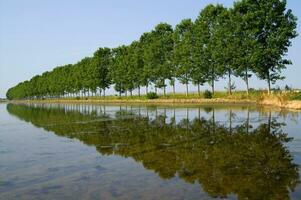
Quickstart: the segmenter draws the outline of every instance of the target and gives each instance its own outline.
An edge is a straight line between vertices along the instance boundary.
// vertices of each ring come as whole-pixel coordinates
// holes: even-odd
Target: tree
[[[140,90],[141,86],[145,86],[145,82],[146,82],[144,75],[143,76],[144,70],[144,66],[142,50],[140,42],[136,41],[134,41],[130,46],[130,70],[128,71],[128,75],[133,83],[134,87],[134,88],[138,88],[138,96],[140,96]]]
[[[216,19],[218,26],[216,26],[214,32],[215,32],[213,41],[215,47],[212,53],[213,59],[217,64],[219,68],[219,73],[223,76],[228,76],[228,85],[227,87],[229,95],[232,95],[232,89],[234,89],[234,86],[232,82],[232,76],[235,72],[235,54],[237,46],[236,45],[237,36],[234,31],[234,26],[232,12],[225,8],[221,10]],[[240,40],[241,38],[237,39]]]
[[[146,95],[148,92],[149,84],[153,79],[153,69],[151,60],[149,55],[150,49],[151,37],[151,33],[147,32],[148,33],[145,33],[141,36],[139,41],[140,47],[141,48],[140,51],[141,56],[143,65],[143,70],[141,74],[140,75],[140,80],[142,84],[143,86],[144,84],[146,91]]]
[[[94,54],[92,61],[92,66],[94,73],[94,79],[93,83],[95,92],[97,87],[101,90],[103,90],[104,97],[105,95],[105,91],[111,84],[111,78],[109,75],[109,69],[111,62],[111,50],[108,48],[99,48]]]
[[[173,40],[173,31],[172,27],[168,24],[164,23],[159,23],[152,32],[144,36],[144,46],[145,50],[144,52],[144,56],[146,67],[146,69],[150,75],[150,80],[154,83],[156,88],[164,88],[164,96],[166,93],[166,87],[165,80],[167,79],[171,80],[172,78],[171,68],[173,67],[172,62]]]
[[[250,25],[254,25],[256,31],[253,37],[256,42],[257,49],[254,53],[255,60],[254,71],[260,79],[267,81],[269,94],[271,90],[271,84],[274,84],[276,81],[285,78],[281,75],[281,71],[286,68],[286,65],[291,64],[290,60],[284,58],[288,50],[288,47],[291,46],[291,40],[297,36],[296,27],[297,25],[296,20],[297,20],[290,9],[286,10],[286,0],[271,0],[267,1],[261,0],[255,2],[251,0],[244,0],[236,4],[236,8],[240,6],[247,10],[246,15],[251,15],[248,19],[247,23]],[[250,21],[254,21],[257,23],[250,23]]]
[[[125,46],[121,46],[112,50],[113,54],[113,58],[111,67],[110,68],[110,72],[109,72],[113,82],[115,85],[115,90],[118,91],[120,96],[123,93],[128,89],[128,86],[126,78],[127,70],[126,68],[128,63],[127,62],[127,57],[126,59],[128,48]]]
[[[184,19],[181,23],[176,26],[174,33],[174,64],[176,69],[176,73],[175,73],[177,78],[180,82],[181,83],[186,85],[186,96],[188,96],[188,85],[191,80],[191,73],[193,66],[192,53],[193,53],[192,49],[193,43],[192,35],[193,33],[192,28],[193,30],[193,22],[189,19]]]
[[[208,5],[203,9],[198,17],[195,22],[194,35],[195,39],[194,44],[195,42],[194,55],[194,62],[197,63],[197,70],[193,70],[196,72],[202,73],[204,79],[212,86],[212,90],[213,95],[215,90],[214,83],[222,74],[220,67],[217,62],[214,58],[215,51],[218,51],[215,46],[216,40],[216,29],[219,24],[218,21],[218,16],[226,9],[220,5],[215,6],[213,5]]]

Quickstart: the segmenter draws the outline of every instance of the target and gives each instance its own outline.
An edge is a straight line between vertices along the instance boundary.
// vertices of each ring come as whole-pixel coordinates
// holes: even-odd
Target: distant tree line
[[[7,99],[42,98],[101,95],[105,95],[105,90],[112,86],[119,94],[132,95],[133,90],[138,90],[139,96],[141,87],[145,87],[147,94],[150,85],[154,85],[157,93],[157,88],[163,89],[166,96],[166,88],[168,84],[173,87],[174,94],[176,80],[186,85],[186,92],[188,96],[190,82],[198,87],[198,91],[200,95],[200,87],[206,83],[210,85],[214,94],[215,82],[222,78],[228,78],[228,93],[232,94],[233,84],[232,77],[242,78],[246,85],[246,92],[249,93],[249,80],[252,75],[256,75],[259,79],[267,82],[269,93],[271,89],[271,85],[277,81],[283,79],[282,72],[291,61],[286,58],[286,54],[293,38],[297,36],[296,28],[298,19],[293,15],[291,10],[287,9],[285,0],[242,0],[234,3],[234,7],[226,8],[221,5],[208,5],[200,13],[196,20],[184,19],[174,28],[166,23],[160,23],[151,31],[143,34],[138,41],[133,42],[127,46],[123,45],[116,48],[99,48],[92,57],[86,57],[77,63],[56,67],[53,71],[34,76],[31,80],[22,82],[7,91]]]

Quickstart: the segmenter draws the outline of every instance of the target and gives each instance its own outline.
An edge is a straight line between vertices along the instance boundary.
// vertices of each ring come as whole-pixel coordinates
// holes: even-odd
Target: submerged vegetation
[[[9,113],[40,128],[53,132],[59,136],[77,139],[87,145],[94,146],[101,155],[119,155],[126,158],[130,157],[143,165],[147,169],[153,171],[163,179],[170,179],[177,177],[191,184],[199,184],[201,188],[211,196],[224,198],[228,196],[236,195],[238,199],[290,199],[290,192],[294,190],[300,182],[298,165],[295,164],[292,156],[285,143],[292,140],[283,130],[285,124],[277,122],[270,110],[259,112],[247,107],[238,112],[245,116],[236,116],[235,108],[222,108],[223,112],[219,112],[219,108],[209,107],[190,109],[186,107],[186,116],[182,111],[178,115],[175,108],[140,107],[122,106],[109,109],[105,106],[36,104],[31,106],[25,105],[8,104],[7,109]],[[226,115],[221,122],[217,120],[221,114]],[[256,121],[252,117],[256,116]]]
[[[157,88],[162,88],[166,97],[166,88],[168,84],[173,87],[173,93],[175,93],[175,84],[176,80],[186,85],[186,96],[188,96],[190,82],[198,87],[198,95],[200,96],[200,86],[207,84],[211,85],[213,97],[215,93],[215,82],[222,78],[228,78],[228,84],[227,89],[230,96],[235,86],[232,80],[233,76],[242,78],[246,85],[246,91],[248,95],[250,90],[249,77],[256,75],[259,79],[267,81],[267,87],[270,94],[272,84],[278,80],[283,79],[282,72],[291,61],[285,58],[288,48],[291,44],[291,40],[297,36],[296,28],[297,20],[291,10],[287,9],[285,0],[242,0],[234,3],[233,7],[227,8],[221,5],[208,5],[200,13],[196,20],[184,19],[174,28],[166,23],[160,23],[150,32],[145,33],[136,41],[127,46],[123,45],[114,49],[104,48],[98,49],[92,57],[87,57],[75,64],[70,64],[63,66],[57,67],[52,71],[35,76],[31,80],[25,81],[8,90],[7,99],[22,99],[64,97],[75,97],[80,96],[84,97],[105,95],[106,89],[112,86],[119,94],[132,95],[133,90],[137,90],[140,97],[141,87],[145,87],[145,94],[149,93],[149,86],[153,85],[157,94]]]

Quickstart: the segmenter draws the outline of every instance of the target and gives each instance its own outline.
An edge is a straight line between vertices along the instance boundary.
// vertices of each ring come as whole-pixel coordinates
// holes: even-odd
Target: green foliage
[[[156,99],[160,97],[154,92],[149,92],[149,94],[148,92],[146,96],[147,98],[148,99]]]
[[[92,91],[96,92],[98,88],[104,90],[110,86],[111,84],[111,78],[109,75],[109,68],[111,64],[111,50],[108,48],[101,48],[95,52],[93,58],[92,62],[92,66],[89,68],[93,68],[89,71],[91,71],[93,78],[92,84],[91,85],[92,87]]]
[[[193,27],[193,23],[190,19],[186,19],[181,22],[181,23],[177,25],[174,34],[174,58],[175,72],[176,76],[180,82],[180,83],[184,84],[188,84],[191,80],[191,71],[193,66],[192,53],[191,48],[193,45],[192,31]]]
[[[216,31],[220,23],[219,21],[219,17],[225,10],[224,6],[219,5],[215,6],[215,5],[210,4],[203,9],[198,17],[195,22],[194,31],[194,44],[195,44],[193,49],[194,53],[193,57],[195,66],[193,72],[195,81],[200,83],[207,82],[212,88],[212,93],[214,93],[214,82],[218,80],[223,74],[221,68],[221,66],[218,61],[215,57],[216,54],[220,53],[220,49],[215,48],[217,47],[216,42],[222,38],[217,38],[217,33]]]
[[[284,89],[287,91],[291,91],[292,89],[293,88],[287,85],[286,84]]]
[[[292,97],[292,100],[301,100],[301,92],[300,92],[296,94]]]
[[[144,80],[147,86],[150,82],[159,88],[164,88],[164,93],[166,88],[165,80],[167,79],[171,80],[173,77],[172,53],[173,51],[173,30],[170,24],[163,23],[159,23],[155,28],[155,29],[148,33],[143,34],[139,41],[142,43],[143,49],[143,59],[145,67],[144,73]]]
[[[147,94],[150,83],[157,88],[163,88],[166,97],[167,79],[174,88],[176,80],[186,85],[186,96],[188,96],[188,84],[192,83],[198,86],[208,83],[212,88],[212,94],[215,94],[215,81],[226,77],[228,81],[228,90],[231,95],[233,88],[232,76],[241,77],[246,83],[247,91],[249,91],[249,79],[253,73],[260,79],[267,81],[269,92],[275,82],[284,78],[281,72],[292,62],[284,57],[287,52],[293,38],[297,36],[297,20],[290,9],[286,9],[286,0],[242,0],[234,3],[233,8],[226,8],[220,4],[215,5],[211,4],[205,7],[194,21],[187,19],[182,20],[175,28],[166,23],[160,23],[151,31],[143,34],[138,41],[134,41],[129,45],[123,45],[113,49],[105,48],[99,48],[91,57],[87,57],[76,63],[57,67],[50,71],[33,77],[29,80],[22,82],[11,88],[7,92],[7,99],[29,99],[58,98],[74,96],[89,97],[87,96],[105,95],[105,90],[113,86],[120,96],[124,93],[130,92],[131,96],[134,90],[138,89],[140,95],[140,88],[145,86]]]
[[[291,10],[286,8],[287,1],[273,0],[266,1],[262,0],[255,3],[251,0],[244,0],[237,3],[235,7],[240,9],[247,18],[243,21],[247,26],[247,30],[250,30],[251,41],[256,48],[251,50],[254,64],[252,69],[261,80],[267,80],[269,92],[271,89],[271,84],[275,83],[278,80],[285,78],[281,75],[281,71],[287,67],[285,66],[291,64],[291,61],[284,58],[288,50],[288,47],[291,46],[291,40],[297,36],[296,27],[297,26],[296,19]]]
[[[213,96],[211,91],[207,90],[205,90],[204,94],[204,98],[207,99],[211,99]]]

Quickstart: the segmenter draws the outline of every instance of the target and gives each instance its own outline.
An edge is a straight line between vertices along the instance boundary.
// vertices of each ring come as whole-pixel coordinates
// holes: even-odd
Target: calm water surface
[[[273,111],[267,108],[245,107],[155,107],[116,105],[67,105],[45,104],[18,105],[14,104],[0,104],[0,199],[131,199],[270,199],[274,200],[301,199],[300,173],[301,157],[301,113]]]

